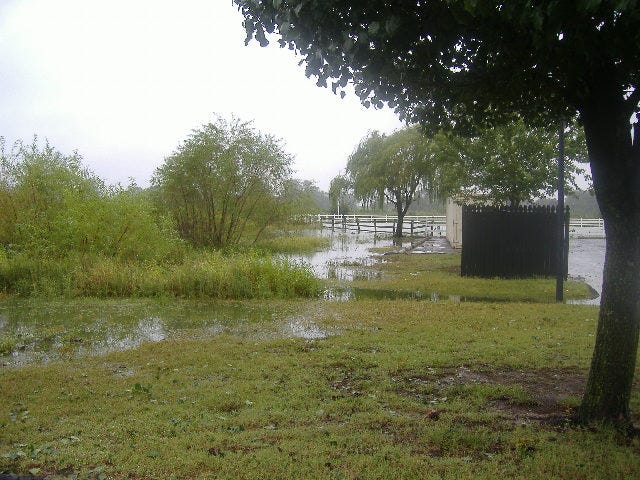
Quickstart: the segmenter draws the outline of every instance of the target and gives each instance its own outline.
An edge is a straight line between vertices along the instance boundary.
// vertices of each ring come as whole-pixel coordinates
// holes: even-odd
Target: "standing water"
[[[102,300],[80,299],[70,300],[22,299],[0,300],[0,365],[13,366],[36,362],[42,362],[79,355],[107,353],[113,351],[135,348],[143,342],[153,342],[171,338],[204,338],[226,332],[236,335],[248,335],[298,337],[309,339],[321,338],[330,334],[314,323],[317,305],[308,312],[299,312],[300,305],[296,304],[288,311],[281,305],[277,308],[261,302],[204,302],[176,300],[132,299]],[[290,256],[294,260],[307,262],[319,277],[329,279],[352,280],[378,274],[368,267],[381,259],[381,254],[372,253],[371,248],[387,249],[397,247],[390,236],[382,237],[367,233],[358,234],[324,229],[309,233],[330,239],[330,248],[313,254]],[[570,239],[569,272],[571,276],[583,278],[596,292],[601,290],[605,243],[605,239]],[[599,298],[578,303],[599,304]],[[350,294],[343,299],[355,298]]]
[[[340,230],[324,229],[304,231],[305,235],[319,237],[328,239],[330,243],[328,248],[322,251],[309,254],[296,254],[287,256],[293,260],[303,262],[310,265],[315,275],[323,279],[352,280],[360,275],[365,275],[364,271],[357,268],[373,265],[379,258],[380,254],[371,253],[373,248],[387,249],[394,246],[393,238],[389,235],[382,236],[371,233],[358,233]]]
[[[570,303],[588,304],[599,305],[602,285],[602,277],[605,253],[606,239],[602,238],[570,238],[569,256],[568,260],[569,264],[569,275],[575,278],[579,278],[583,280],[599,294],[596,298],[589,300],[576,301]]]

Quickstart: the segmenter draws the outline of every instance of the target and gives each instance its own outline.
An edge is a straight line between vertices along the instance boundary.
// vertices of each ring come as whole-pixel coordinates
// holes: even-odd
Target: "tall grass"
[[[23,296],[67,296],[110,297],[148,297],[171,296],[186,298],[217,298],[224,299],[309,297],[319,294],[321,284],[308,267],[286,260],[252,252],[225,254],[214,251],[192,253],[176,265],[153,262],[128,261],[109,257],[73,257],[51,260],[17,256],[0,258],[0,291]]]

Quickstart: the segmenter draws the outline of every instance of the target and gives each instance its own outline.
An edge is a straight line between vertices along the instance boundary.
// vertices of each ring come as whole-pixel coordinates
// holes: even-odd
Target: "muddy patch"
[[[569,419],[574,413],[575,404],[584,391],[586,380],[586,372],[573,368],[559,369],[524,370],[510,369],[494,369],[482,367],[474,368],[460,366],[431,368],[418,375],[401,375],[395,379],[399,387],[395,390],[400,394],[413,397],[431,405],[441,405],[447,402],[448,398],[459,394],[469,387],[478,386],[497,387],[486,394],[486,408],[497,411],[502,418],[518,423],[536,422],[553,424]]]

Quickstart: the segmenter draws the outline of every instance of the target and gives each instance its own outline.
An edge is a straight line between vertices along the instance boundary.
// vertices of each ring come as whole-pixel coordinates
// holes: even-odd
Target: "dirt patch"
[[[506,395],[488,400],[487,408],[498,411],[503,418],[518,423],[532,421],[555,424],[567,421],[574,412],[572,405],[583,393],[586,382],[586,372],[576,369],[545,369],[535,370],[493,369],[487,366],[472,368],[464,366],[457,367],[442,367],[428,370],[425,374],[405,376],[399,379],[402,387],[396,390],[400,394],[412,396],[438,396],[456,386],[471,384],[520,387],[525,394],[523,398]]]

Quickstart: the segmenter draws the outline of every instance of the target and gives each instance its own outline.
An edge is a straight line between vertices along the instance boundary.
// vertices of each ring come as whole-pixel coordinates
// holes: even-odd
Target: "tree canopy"
[[[423,121],[435,127],[489,125],[520,112],[528,119],[536,116],[554,120],[563,115],[574,116],[606,74],[608,87],[613,83],[621,104],[624,92],[630,92],[638,82],[639,7],[634,0],[569,2],[516,0],[508,2],[453,0],[419,1],[359,0],[348,2],[337,0],[234,0],[244,15],[248,41],[254,37],[263,45],[269,42],[266,34],[278,32],[280,44],[295,50],[304,57],[307,75],[317,76],[319,85],[328,85],[336,91],[343,89],[352,81],[361,100],[377,106],[387,102],[405,118]],[[626,103],[627,119],[636,110],[640,94],[636,91]]]
[[[461,201],[469,200],[518,206],[522,203],[532,202],[542,196],[551,196],[557,191],[557,130],[540,127],[528,127],[520,120],[512,123],[479,130],[476,135],[469,137],[445,133],[436,134],[437,155],[443,171],[442,188]],[[576,176],[585,173],[580,163],[586,161],[587,155],[581,128],[568,128],[565,137],[565,179],[571,189],[577,189]]]
[[[267,34],[278,33],[280,45],[298,51],[306,65],[306,74],[342,93],[350,82],[365,105],[383,106],[385,102],[410,121],[419,121],[432,133],[444,128],[466,131],[502,124],[521,118],[529,124],[547,124],[577,116],[584,129],[596,196],[604,219],[607,242],[600,313],[594,353],[586,391],[580,411],[582,420],[603,419],[628,422],[630,396],[636,362],[640,324],[640,175],[640,129],[636,120],[640,110],[640,49],[640,7],[637,0],[589,0],[570,3],[556,0],[494,2],[481,0],[353,0],[234,0],[244,16],[248,42],[254,38],[263,45],[268,43]]]
[[[349,208],[349,205],[345,205],[346,196],[351,186],[349,178],[345,175],[338,175],[331,180],[328,194],[331,206],[331,211],[338,214],[345,211],[345,207]]]
[[[219,116],[216,122],[206,124],[192,133],[155,173],[152,182],[162,206],[173,214],[179,231],[183,237],[195,245],[206,246],[223,246],[237,244],[250,227],[255,238],[261,234],[266,226],[280,215],[290,170],[291,157],[284,151],[279,140],[256,131],[250,124],[236,119],[228,121]]]

